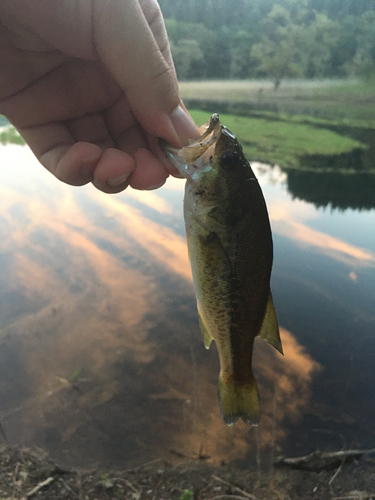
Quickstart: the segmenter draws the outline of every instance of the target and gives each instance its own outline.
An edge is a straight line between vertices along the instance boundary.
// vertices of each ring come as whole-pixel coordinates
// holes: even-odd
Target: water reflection
[[[277,166],[271,169],[267,169],[254,161],[253,168],[258,172],[258,177],[266,183],[265,189],[269,214],[272,224],[273,232],[296,241],[297,244],[312,247],[317,251],[352,266],[375,267],[375,252],[347,242],[342,239],[329,234],[326,230],[322,231],[311,227],[311,222],[322,220],[321,214],[310,204],[302,200],[291,201],[284,190],[280,192],[279,183],[287,184],[289,189],[290,176],[281,171]],[[348,238],[348,227],[344,239]],[[274,185],[276,189],[269,188]],[[371,246],[375,250],[374,245]]]
[[[206,351],[200,336],[184,233],[182,214],[183,181],[173,179],[157,192],[129,192],[115,196],[104,195],[90,187],[74,188],[61,184],[40,167],[26,148],[8,145],[0,150],[3,167],[0,171],[0,307],[0,420],[11,443],[38,444],[64,463],[89,466],[128,467],[168,454],[169,448],[183,448],[189,453],[202,453],[217,461],[244,458],[254,461],[254,435],[242,422],[228,429],[219,416],[216,392],[219,363],[214,347]],[[329,364],[324,354],[329,351],[333,357],[346,356],[332,322],[338,318],[335,308],[344,303],[350,318],[345,330],[346,340],[351,339],[351,326],[355,321],[366,339],[375,320],[368,293],[374,287],[375,245],[368,246],[362,235],[353,242],[335,226],[337,234],[323,227],[327,217],[305,202],[291,200],[285,189],[286,173],[255,164],[268,203],[274,234],[276,255],[273,290],[280,321],[285,356],[281,357],[263,341],[256,342],[254,369],[260,384],[262,408],[261,440],[264,449],[275,444],[284,448],[298,425],[303,436],[305,418],[326,418],[347,403],[340,391],[341,407],[333,407],[314,385],[324,376],[326,385],[335,385],[334,363]],[[352,380],[373,392],[373,383],[359,378],[356,362],[351,361]],[[331,283],[321,279],[327,268],[328,261]],[[347,296],[341,291],[343,275],[347,281]],[[316,307],[323,318],[310,321]],[[363,399],[359,398],[355,410],[363,409]]]
[[[349,209],[356,210],[370,210],[375,208],[375,172],[374,168],[375,146],[375,130],[358,127],[337,126],[332,129],[340,134],[349,136],[363,143],[367,147],[335,155],[306,155],[300,158],[300,167],[296,170],[286,168],[288,191],[295,197],[313,204],[318,208],[329,206],[334,209],[345,210]]]
[[[367,210],[375,209],[375,174],[367,173],[359,173],[340,171],[336,173],[324,171],[317,172],[311,171],[288,170],[288,189],[294,197],[305,200],[314,204],[317,208],[330,206],[334,209],[344,210],[348,209]]]

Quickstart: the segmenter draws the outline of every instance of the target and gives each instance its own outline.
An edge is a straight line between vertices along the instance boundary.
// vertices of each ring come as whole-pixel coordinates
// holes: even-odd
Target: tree
[[[354,73],[354,69],[351,63],[356,52],[358,29],[356,18],[351,15],[344,17],[342,22],[339,23],[338,38],[336,45],[332,47],[331,51],[330,66],[330,70],[332,75],[343,77]]]
[[[225,27],[218,29],[214,32],[202,24],[176,20],[167,18],[165,22],[169,38],[174,47],[172,51],[174,56],[179,59],[183,58],[183,52],[177,48],[182,40],[195,40],[199,46],[197,60],[193,65],[198,66],[199,70],[196,68],[195,72],[199,77],[216,78],[228,78],[230,75],[230,64],[231,58],[230,53],[230,49],[233,37],[233,32]],[[201,60],[199,53],[203,53],[204,60]],[[184,50],[188,50],[185,42],[182,43],[186,46]],[[178,64],[185,65],[181,60]],[[180,73],[185,71],[185,69],[180,69]],[[192,75],[190,69],[188,74]],[[192,44],[190,49],[193,50]],[[204,61],[204,69],[202,67]]]
[[[309,0],[309,8],[318,12],[325,13],[330,19],[343,21],[348,16],[359,16],[368,11],[375,11],[375,0]]]
[[[251,76],[272,77],[277,89],[283,78],[292,76],[317,77],[357,75],[371,76],[375,71],[375,0],[158,0],[163,11],[170,40],[175,45],[174,52],[179,59],[179,71],[191,78],[199,77],[212,78],[245,78]],[[195,40],[199,46],[195,55],[193,46],[181,40]],[[186,52],[188,60],[183,63],[181,59]]]
[[[300,47],[303,52],[305,61],[304,76],[310,78],[323,77],[330,74],[331,66],[331,58],[332,52],[337,46],[340,35],[340,25],[336,22],[329,19],[326,14],[311,12],[309,23],[303,27],[303,35],[300,39]]]
[[[175,64],[177,75],[180,80],[184,80],[198,78],[202,77],[204,72],[204,56],[198,42],[192,39],[182,39],[176,44],[171,44],[172,53]]]
[[[352,66],[354,69],[355,73],[359,74],[368,79],[375,79],[375,11],[368,11],[357,18],[357,22],[360,27],[356,39],[357,44],[355,53],[352,62]]]
[[[262,22],[265,34],[260,43],[254,44],[251,50],[251,56],[258,61],[258,70],[273,78],[275,91],[277,90],[282,80],[288,76],[303,76],[306,64],[306,56],[301,47],[301,41],[303,38],[303,26],[296,21],[301,22],[305,12],[302,5],[298,7],[294,2],[293,20],[291,13],[285,8],[279,5],[275,5],[271,11]]]
[[[248,77],[252,64],[250,53],[253,39],[250,33],[247,30],[239,29],[235,35],[230,52],[231,56],[230,71],[230,78],[244,78]]]

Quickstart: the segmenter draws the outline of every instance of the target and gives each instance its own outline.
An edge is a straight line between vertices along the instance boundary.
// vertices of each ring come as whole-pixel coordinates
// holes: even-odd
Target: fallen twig
[[[187,458],[191,460],[195,460],[199,458],[198,454],[194,452],[188,452],[178,448],[171,448],[170,447],[169,452],[181,458]]]
[[[143,467],[147,467],[154,464],[158,462],[164,462],[165,464],[165,460],[162,458],[158,458],[151,461],[140,465],[132,469],[128,469],[123,472],[130,473],[131,473],[143,468]]]
[[[114,482],[112,483],[119,482],[123,483],[130,488],[133,492],[133,496],[135,499],[139,499],[141,497],[142,493],[142,487],[135,487],[131,482],[124,478],[118,477],[113,477],[112,481]]]
[[[187,458],[191,460],[198,460],[196,459],[202,460],[206,460],[210,458],[208,455],[204,455],[200,452],[198,453],[193,451],[189,452],[178,448],[170,448],[169,451],[170,453],[174,454],[179,457],[183,458]]]
[[[341,471],[343,466],[343,464],[342,462],[334,474],[331,478],[328,483],[331,494],[334,495],[333,487],[332,485],[334,481],[338,475]]]
[[[238,492],[245,497],[253,500],[257,500],[257,498],[253,495],[230,483],[224,480],[217,476],[213,475],[210,477],[215,480],[229,487],[233,490]],[[234,497],[232,496],[232,498],[236,498]]]
[[[70,491],[77,499],[79,495],[72,489],[74,488],[71,488],[69,484],[61,478],[60,477],[60,482],[61,480],[65,488],[69,491]]]
[[[55,479],[55,477],[54,476],[50,476],[45,480],[39,483],[37,486],[27,493],[26,497],[29,498],[39,491],[41,489],[46,486],[47,486],[52,483]]]
[[[124,478],[119,477],[115,477],[111,480],[114,482],[122,482],[132,490],[136,493],[139,494],[140,491],[143,491],[139,488],[136,488],[131,482]]]
[[[364,455],[375,454],[375,449],[369,449],[365,450],[344,450],[333,452],[323,452],[317,451],[305,456],[291,458],[283,457],[278,457],[275,461],[275,465],[285,465],[299,469],[312,470],[320,470],[336,468],[341,464],[360,458]]]

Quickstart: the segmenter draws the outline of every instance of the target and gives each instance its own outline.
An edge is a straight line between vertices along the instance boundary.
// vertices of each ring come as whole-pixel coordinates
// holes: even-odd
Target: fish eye
[[[235,152],[227,151],[228,152],[224,152],[221,157],[221,165],[226,168],[230,168],[235,166],[236,162],[238,161],[238,157],[236,153]]]

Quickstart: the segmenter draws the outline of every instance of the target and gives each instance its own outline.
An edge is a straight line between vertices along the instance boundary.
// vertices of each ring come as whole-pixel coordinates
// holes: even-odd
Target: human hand
[[[128,184],[137,189],[151,189],[162,185],[170,173],[176,173],[163,155],[157,143],[157,138],[162,137],[177,148],[200,136],[194,123],[181,105],[176,76],[161,12],[157,0],[0,0],[0,110],[19,131],[40,162],[60,180],[73,185],[82,185],[91,181],[99,189],[108,193],[121,192]]]

